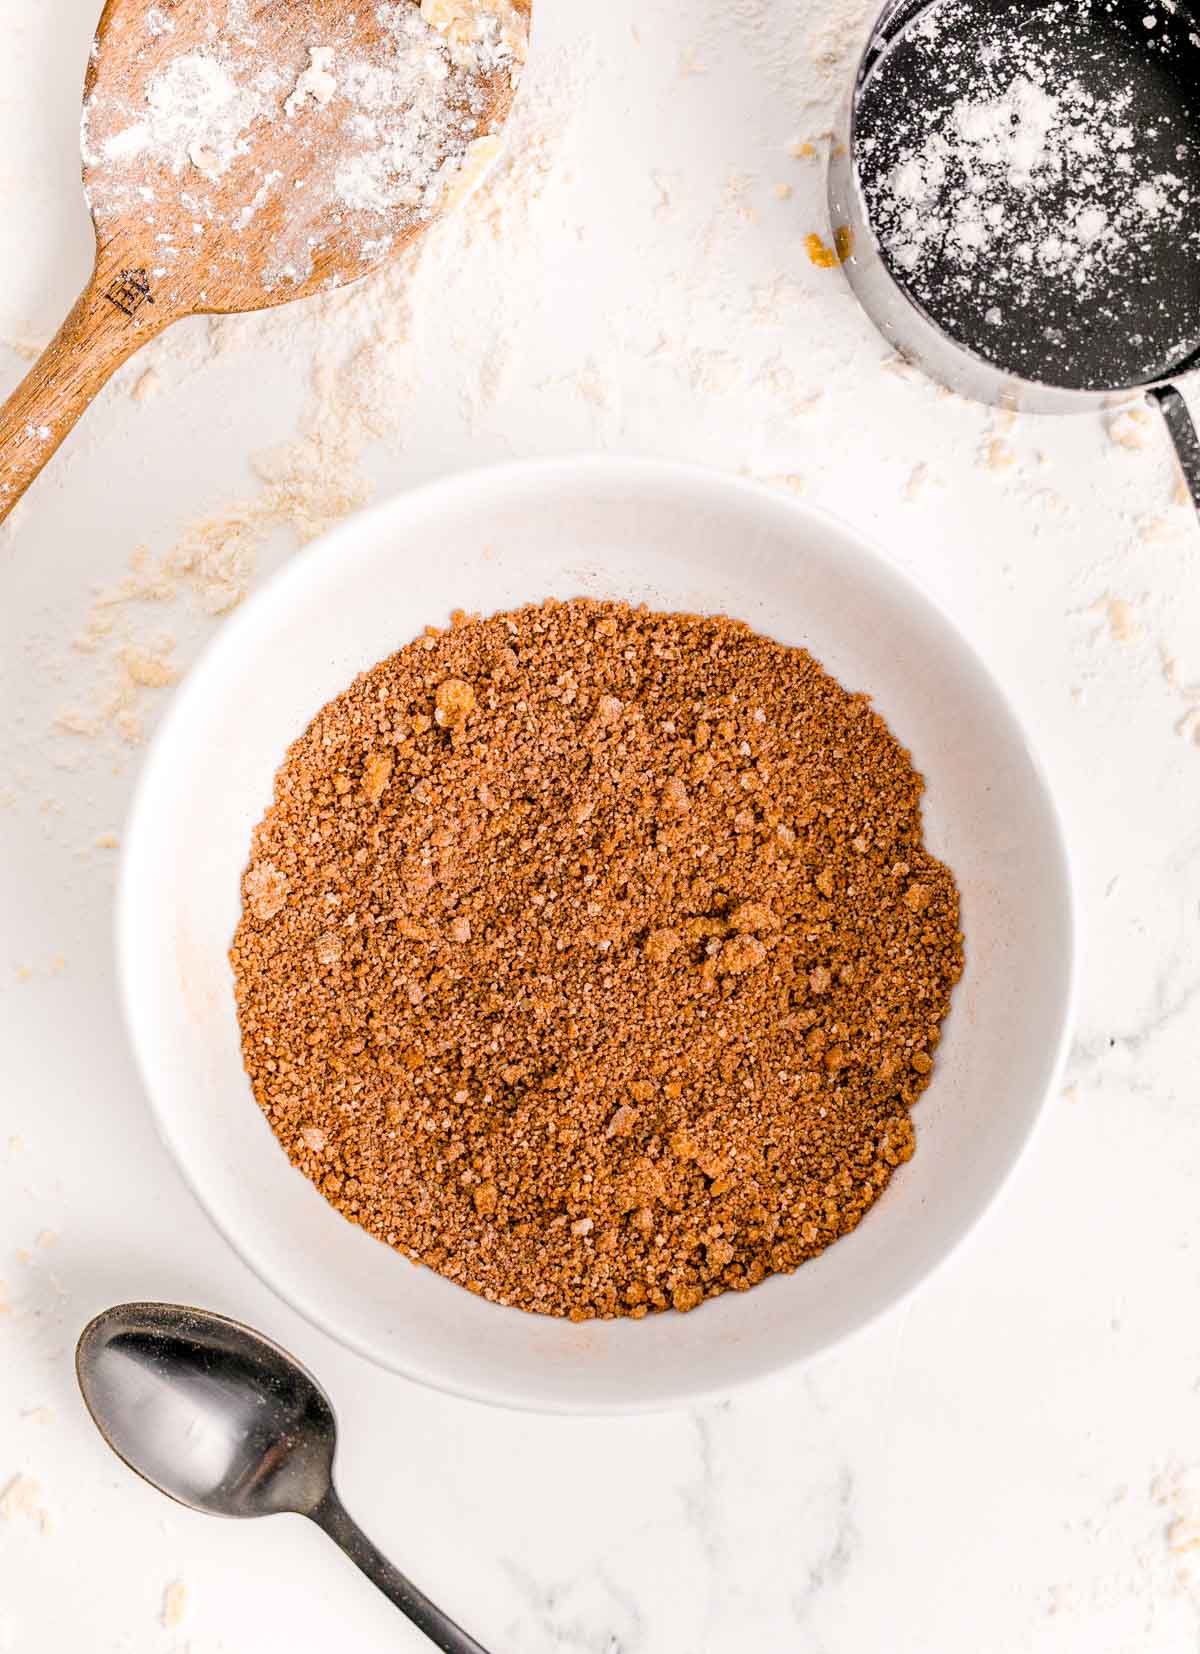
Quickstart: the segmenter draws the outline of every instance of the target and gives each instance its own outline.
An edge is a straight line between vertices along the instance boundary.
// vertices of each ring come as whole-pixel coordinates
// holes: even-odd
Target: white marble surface
[[[330,1386],[344,1420],[343,1491],[374,1535],[498,1654],[1043,1654],[1192,1654],[1200,1640],[1200,1154],[1195,1027],[1200,985],[1200,687],[1200,539],[1156,427],[1137,451],[1116,444],[1099,417],[1013,427],[895,371],[835,272],[811,267],[801,238],[822,225],[820,167],[787,151],[826,128],[864,5],[787,0],[542,0],[520,156],[418,259],[346,308],[181,330],[120,378],[0,539],[0,1048],[6,1053],[0,1147],[0,1489],[20,1475],[0,1514],[0,1649],[43,1654],[421,1648],[421,1642],[304,1523],[284,1518],[244,1532],[173,1509],[108,1457],[77,1402],[69,1351],[87,1316],[123,1296],[195,1299],[260,1325],[305,1358]],[[185,579],[175,599],[112,605],[113,632],[87,653],[74,646],[139,545],[161,558],[197,520],[224,517],[217,551],[257,549],[257,582],[320,522],[362,498],[490,459],[597,447],[682,456],[796,485],[870,532],[942,600],[998,672],[1041,737],[1076,847],[1087,937],[1081,1020],[1066,1093],[1051,1100],[1039,1140],[999,1208],[915,1304],[809,1369],[695,1414],[591,1422],[504,1415],[417,1391],[346,1354],[273,1299],[213,1233],[155,1138],[118,1021],[109,939],[114,850],[140,760],[130,717],[151,731],[170,690],[132,686],[106,718],[124,647],[157,653],[167,632],[182,670],[217,625]],[[76,179],[76,104],[97,0],[7,0],[0,37],[0,334],[22,346],[45,336],[83,280],[89,242]],[[187,1586],[180,1625],[159,1624],[165,1586]],[[152,361],[158,394],[140,403],[129,393]],[[25,363],[5,344],[0,385],[14,384]],[[71,711],[103,725],[89,736],[62,728]]]

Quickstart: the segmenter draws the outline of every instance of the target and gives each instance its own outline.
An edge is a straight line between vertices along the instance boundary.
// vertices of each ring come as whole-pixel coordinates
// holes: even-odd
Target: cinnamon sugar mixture
[[[578,600],[477,619],[460,616],[374,667],[322,711],[288,754],[254,843],[232,955],[245,1061],[257,1100],[291,1159],[342,1213],[397,1249],[493,1301],[577,1320],[680,1309],[799,1266],[856,1225],[915,1146],[909,1111],[925,1086],[963,957],[955,879],[921,847],[921,776],[865,697],[845,692],[807,653],[765,640],[740,623]]]

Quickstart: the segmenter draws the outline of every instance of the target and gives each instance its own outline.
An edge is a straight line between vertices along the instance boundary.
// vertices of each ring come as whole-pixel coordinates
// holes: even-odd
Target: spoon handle
[[[488,1654],[481,1645],[454,1622],[387,1560],[347,1512],[333,1488],[310,1517],[377,1587],[398,1608],[445,1654]]]
[[[124,272],[115,282],[95,274],[60,329],[26,377],[0,409],[0,523],[8,515],[114,372],[139,348],[174,318],[160,312],[141,285],[141,272]]]

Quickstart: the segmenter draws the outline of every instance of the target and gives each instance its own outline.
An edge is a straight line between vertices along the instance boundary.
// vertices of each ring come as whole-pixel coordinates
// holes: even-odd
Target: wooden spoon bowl
[[[0,413],[0,522],[26,490],[111,374],[146,341],[183,316],[258,310],[341,286],[367,274],[411,242],[457,197],[459,184],[491,156],[511,108],[527,39],[531,0],[236,0],[108,0],[94,41],[85,87],[82,138],[85,188],[97,236],[93,276],[55,339]]]

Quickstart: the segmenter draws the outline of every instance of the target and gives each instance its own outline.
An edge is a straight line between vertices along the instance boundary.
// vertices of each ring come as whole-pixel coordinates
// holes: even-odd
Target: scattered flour
[[[807,479],[800,474],[793,472],[766,474],[756,473],[748,468],[743,468],[741,474],[761,483],[796,497],[801,497],[808,492]]]
[[[1009,471],[1017,464],[1017,454],[1011,445],[1000,438],[992,437],[983,443],[978,453],[978,464],[983,468],[996,473]]]
[[[742,365],[738,357],[727,351],[701,348],[692,351],[687,360],[687,377],[692,390],[697,394],[709,396],[726,394],[738,382],[742,373]]]
[[[327,105],[337,89],[337,80],[332,70],[334,52],[332,47],[309,46],[309,64],[297,80],[295,87],[284,103],[284,115],[290,119],[301,110],[307,97],[311,97],[321,106]]]
[[[36,338],[23,332],[4,337],[0,342],[22,360],[31,363],[36,361],[43,353],[49,341],[46,337]]]
[[[169,1583],[165,1588],[159,1618],[161,1626],[167,1630],[175,1630],[180,1626],[184,1618],[187,1606],[187,1587],[179,1580]]]
[[[223,177],[237,155],[249,154],[252,125],[268,113],[279,76],[271,69],[260,69],[251,82],[240,82],[229,67],[208,54],[197,52],[175,58],[147,83],[143,117],[108,134],[95,149],[91,141],[95,99],[86,104],[83,119],[83,158],[90,167],[112,162],[126,168],[143,157],[179,178],[191,165],[210,179]]]
[[[0,1493],[0,1516],[10,1523],[23,1520],[33,1525],[43,1534],[51,1533],[53,1525],[52,1517],[43,1502],[42,1491],[37,1481],[26,1474],[18,1474],[11,1479]]]
[[[1165,1523],[1163,1536],[1168,1556],[1174,1567],[1176,1582],[1193,1593],[1200,1609],[1200,1475],[1176,1465],[1156,1475],[1151,1483],[1150,1494],[1155,1503],[1164,1513]]]
[[[1179,662],[1164,645],[1160,645],[1160,657],[1163,680],[1173,692],[1182,709],[1175,724],[1176,733],[1196,746],[1200,748],[1200,681],[1190,682],[1185,677]]]
[[[603,412],[612,406],[614,398],[614,389],[612,381],[605,373],[594,357],[589,357],[571,379],[579,395],[586,403],[599,412]]]
[[[135,643],[128,640],[128,627],[116,627],[113,606],[102,597],[95,603],[86,631],[75,643],[81,653],[91,653],[107,644],[103,670],[87,705],[64,708],[56,718],[56,729],[62,734],[93,739],[112,732],[126,745],[137,745],[144,737],[142,690],[161,690],[177,682],[180,674],[172,658],[176,643],[169,633]]]
[[[140,373],[134,382],[130,392],[131,397],[135,402],[144,403],[151,400],[158,395],[162,387],[161,377],[154,368],[149,368]]]
[[[1107,593],[1092,606],[1093,611],[1103,615],[1111,639],[1121,644],[1128,644],[1137,640],[1143,633],[1133,605],[1126,600],[1115,596],[1111,593]]]
[[[1115,445],[1130,451],[1141,451],[1153,446],[1156,439],[1156,429],[1160,423],[1145,406],[1132,406],[1111,415],[1107,421],[1107,432],[1110,439]]]

